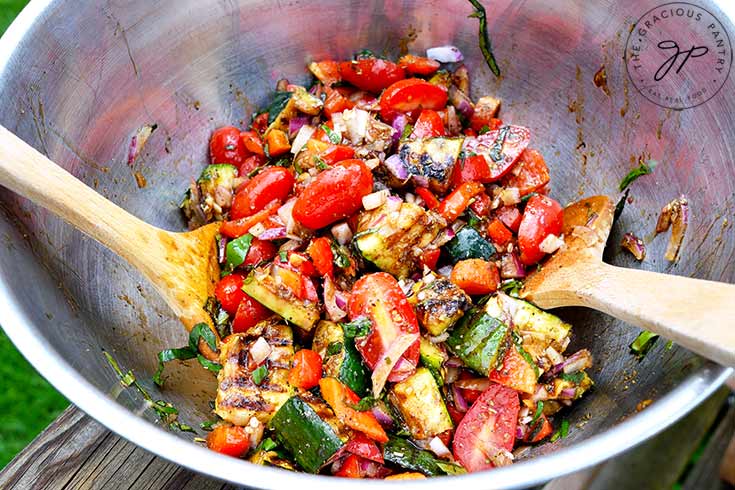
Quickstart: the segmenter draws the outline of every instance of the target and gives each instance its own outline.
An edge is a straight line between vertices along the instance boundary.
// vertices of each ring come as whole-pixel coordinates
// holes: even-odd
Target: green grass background
[[[47,383],[21,355],[14,347],[4,332],[0,331],[0,469],[4,466],[63,410],[70,403]],[[0,0],[0,33],[4,31],[28,1],[25,0]]]

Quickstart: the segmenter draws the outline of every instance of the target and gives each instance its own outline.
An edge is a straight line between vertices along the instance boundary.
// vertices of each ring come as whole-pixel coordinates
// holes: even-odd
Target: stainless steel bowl
[[[453,43],[462,49],[473,77],[474,94],[494,93],[504,100],[503,118],[533,128],[533,145],[544,151],[552,171],[553,195],[563,202],[594,193],[616,194],[617,184],[633,165],[631,159],[645,151],[661,162],[654,175],[636,181],[629,206],[615,232],[610,260],[616,264],[733,282],[735,274],[733,221],[735,114],[734,84],[731,78],[711,101],[692,109],[674,112],[650,103],[628,82],[623,54],[631,24],[659,1],[503,0],[488,2],[490,29],[504,77],[496,81],[484,64],[478,48],[477,23],[466,0],[289,1],[111,0],[104,2],[33,0],[0,41],[0,122],[113,201],[150,223],[175,231],[184,227],[177,206],[186,185],[206,162],[206,141],[213,127],[248,119],[255,108],[265,103],[278,77],[307,81],[304,65],[309,58],[346,57],[363,47],[394,53],[403,45],[418,52],[430,46]],[[195,425],[210,416],[207,401],[215,390],[213,377],[194,365],[171,367],[166,391],[158,392],[150,381],[158,349],[185,344],[185,333],[149,285],[125,263],[53,216],[6,191],[0,189],[0,324],[35,367],[74,403],[115,432],[157,454],[203,473],[255,488],[332,488],[384,486],[385,482],[339,480],[258,467],[211,452],[190,441],[192,436],[163,429],[135,392],[122,390],[101,352],[108,349],[125,368],[132,368],[154,396],[170,400],[180,409],[182,421]],[[520,463],[490,472],[460,477],[456,483],[477,488],[517,488],[541,482],[612,457],[673,423],[720,385],[729,372],[661,340],[641,362],[627,352],[637,330],[594,312],[570,309],[559,313],[576,326],[573,347],[588,346],[595,356],[595,389],[568,412],[571,428],[568,438],[533,449]],[[693,215],[680,262],[672,265],[663,260],[666,237],[651,238],[657,212],[663,204],[682,193],[691,199]],[[615,245],[623,231],[633,231],[649,240],[647,259],[639,265]],[[154,123],[159,125],[135,165],[128,165],[128,144],[140,126]],[[735,15],[731,2],[701,1],[701,5],[717,16],[732,35]],[[611,96],[593,84],[593,74],[605,65]],[[445,480],[400,483],[423,488],[443,488]],[[638,414],[635,405],[649,398],[655,402]],[[147,187],[136,186],[136,171],[147,179]]]

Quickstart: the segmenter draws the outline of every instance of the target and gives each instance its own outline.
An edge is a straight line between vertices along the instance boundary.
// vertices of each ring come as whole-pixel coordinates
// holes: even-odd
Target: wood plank
[[[594,468],[556,479],[544,486],[542,490],[614,490],[632,488],[638,488],[650,490],[668,490],[677,482],[692,454],[714,422],[728,395],[728,389],[722,388],[684,418],[660,434],[612,460],[603,463]]]
[[[720,421],[700,457],[683,482],[682,490],[724,490],[730,487],[719,478],[719,467],[728,444],[735,434],[735,406],[730,406],[725,415]],[[729,461],[730,465],[735,469],[735,461]]]

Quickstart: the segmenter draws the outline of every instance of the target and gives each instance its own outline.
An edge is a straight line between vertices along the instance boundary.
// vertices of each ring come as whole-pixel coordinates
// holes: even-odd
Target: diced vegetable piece
[[[433,191],[440,194],[446,193],[452,183],[452,175],[462,147],[463,138],[455,138],[436,137],[411,140],[401,146],[398,152],[403,163],[407,167],[409,174],[413,176],[413,180],[424,187],[428,182],[428,187]]]
[[[347,387],[335,378],[329,377],[320,379],[319,384],[322,396],[332,409],[339,420],[352,429],[360,431],[370,438],[378,442],[388,442],[388,437],[384,430],[375,417],[370,411],[359,411],[352,407],[360,402],[360,398]]]
[[[475,110],[472,117],[470,124],[475,131],[480,132],[484,126],[489,126],[492,119],[497,117],[501,104],[500,100],[490,96],[485,96],[479,98],[475,106]]]
[[[465,182],[460,184],[441,202],[437,211],[441,215],[450,223],[454,222],[471,204],[474,197],[483,193],[484,187],[479,182]]]
[[[511,389],[497,384],[492,384],[476,401],[469,410],[458,426],[455,435],[453,447],[454,457],[470,472],[480,471],[512,463],[512,456],[510,452],[513,448],[515,439],[518,414],[520,407],[518,393]]]
[[[562,373],[559,377],[555,378],[550,385],[546,385],[549,399],[569,400],[575,400],[579,398],[595,384],[584,370],[568,374]]]
[[[370,386],[370,376],[354,344],[354,338],[346,335],[341,325],[334,322],[322,320],[316,327],[312,348],[323,358],[325,376],[334,377],[338,379],[360,396],[367,396]]]
[[[320,355],[314,351],[309,349],[302,349],[294,354],[292,366],[289,372],[289,383],[293,386],[307,390],[313,388],[319,384],[319,380],[322,376],[322,359]]]
[[[277,92],[275,97],[287,100],[281,111],[277,114],[270,114],[271,123],[267,129],[264,136],[267,137],[269,132],[274,129],[278,129],[287,133],[289,129],[289,123],[291,119],[298,116],[299,111],[311,115],[316,115],[323,109],[324,103],[318,98],[307,92],[304,87],[298,86],[294,86],[293,92]]]
[[[236,180],[239,174],[235,165],[225,164],[208,165],[203,171],[196,183],[191,186],[180,206],[187,220],[190,228],[194,229],[210,222],[223,220],[232,203]]]
[[[508,346],[509,328],[507,324],[494,315],[495,311],[494,303],[491,298],[486,305],[473,308],[461,320],[450,335],[446,342],[448,348],[468,366],[480,374],[487,376],[489,372],[502,364],[505,352]],[[490,304],[490,314],[486,311]]]
[[[490,260],[495,253],[495,248],[473,228],[469,226],[466,226],[458,231],[454,238],[446,244],[445,249],[454,263],[464,260],[475,258]]]
[[[418,368],[415,373],[392,387],[388,396],[390,401],[397,409],[407,426],[413,439],[427,440],[453,429],[452,421],[447,410],[436,382],[430,371],[426,368]]]
[[[420,356],[421,364],[430,371],[436,382],[439,387],[443,386],[446,373],[446,371],[443,365],[448,359],[448,355],[440,348],[425,337],[421,337],[420,342]]]
[[[427,58],[408,54],[401,57],[398,62],[399,66],[411,74],[421,75],[426,76],[434,74],[440,67],[440,63],[434,60]]]
[[[451,272],[451,282],[460,288],[466,293],[472,295],[483,295],[491,293],[497,290],[499,285],[499,275],[497,267],[495,263],[480,259],[468,259],[457,262]]]
[[[542,242],[550,235],[561,236],[563,221],[563,209],[557,201],[547,196],[537,194],[532,196],[527,202],[518,232],[518,245],[521,253],[520,260],[525,265],[532,265],[541,260],[546,254],[541,248]]]
[[[342,80],[339,68],[339,62],[335,61],[322,61],[320,62],[311,62],[308,66],[309,71],[321,82],[326,86],[330,86]]]
[[[412,288],[413,294],[409,297],[409,301],[414,307],[418,321],[431,335],[438,336],[454,325],[471,305],[471,299],[459,288],[446,279],[435,274],[431,274],[418,281]]]
[[[541,189],[549,182],[550,178],[548,168],[542,155],[536,150],[528,148],[522,152],[515,167],[503,178],[502,183],[504,187],[509,187],[518,188],[521,196],[524,196]]]
[[[553,427],[545,414],[541,414],[535,421],[530,423],[528,427],[528,431],[524,436],[523,440],[527,442],[536,443],[551,435],[553,431]]]
[[[403,472],[405,473],[400,473],[387,476],[384,480],[406,480],[423,479],[427,478],[422,473],[410,472]]]
[[[383,447],[385,460],[396,465],[409,470],[420,472],[428,476],[452,475],[461,474],[466,472],[463,468],[455,464],[436,458],[431,452],[420,449],[407,440],[396,437],[391,437],[389,441]]]
[[[344,444],[331,427],[319,417],[315,411],[297,395],[288,399],[271,420],[269,426],[274,432],[276,438],[287,451],[292,454],[296,462],[306,471],[310,473],[317,473]]]
[[[273,274],[275,266],[271,264],[255,269],[251,275],[245,281],[242,287],[247,294],[288,321],[307,331],[312,329],[320,317],[319,304],[306,300],[300,300],[295,297],[291,289],[282,283],[277,283]]]
[[[519,350],[519,346],[513,345],[506,352],[501,366],[489,373],[490,380],[518,391],[533,395],[536,390],[536,384],[539,374],[538,370],[535,365],[532,365],[532,359],[526,359]]]
[[[249,450],[251,446],[251,439],[250,435],[247,431],[248,427],[221,425],[212,430],[207,437],[207,447],[210,449],[220,453],[235,457],[240,457],[246,454]]]
[[[494,244],[501,247],[505,246],[512,241],[513,235],[512,233],[500,219],[494,218],[488,225],[487,232]]]
[[[390,122],[401,113],[408,113],[420,109],[439,110],[444,108],[448,97],[447,92],[444,88],[417,78],[411,78],[396,82],[381,93],[380,102],[381,115],[384,121]]]
[[[444,225],[443,220],[435,214],[425,212],[420,206],[411,203],[401,202],[399,210],[390,212],[392,203],[388,202],[382,206],[369,212],[361,213],[358,224],[355,242],[363,257],[373,263],[380,269],[390,273],[401,279],[406,277],[419,269],[419,257],[415,254],[424,248],[433,240]]]
[[[468,155],[473,153],[484,157],[490,171],[487,181],[492,182],[498,180],[511,171],[521,154],[526,148],[530,139],[530,132],[527,128],[519,126],[510,126],[506,125],[497,130],[493,130],[473,138],[466,138],[464,142],[464,150]]]
[[[236,425],[246,426],[254,416],[262,423],[266,423],[280,407],[292,395],[292,388],[288,382],[288,372],[294,352],[292,329],[283,323],[262,322],[245,333],[229,335],[220,345],[220,363],[223,367],[218,374],[218,388],[215,404],[215,412],[223,419]],[[257,366],[249,366],[247,360],[252,347],[261,336],[272,347],[264,364],[267,371],[266,377],[259,385],[253,381],[253,372]]]

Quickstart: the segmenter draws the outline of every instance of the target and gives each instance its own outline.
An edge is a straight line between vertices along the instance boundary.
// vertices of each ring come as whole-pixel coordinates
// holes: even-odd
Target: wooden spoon
[[[586,306],[606,313],[633,325],[655,332],[705,357],[727,366],[735,366],[735,324],[731,308],[735,307],[735,285],[639,270],[616,267],[602,262],[602,254],[613,222],[613,204],[607,196],[594,196],[569,205],[564,211],[564,232],[565,247],[553,255],[540,269],[529,276],[521,293],[524,298],[545,309],[569,306]],[[585,233],[573,233],[575,226],[586,226],[589,230],[581,229]]]
[[[215,237],[220,225],[215,222],[188,233],[169,232],[147,224],[106,199],[0,125],[0,184],[52,212],[121,256],[142,273],[154,286],[189,332],[198,323],[205,322],[217,334],[209,315],[203,308],[207,298],[213,295],[215,283],[220,278]],[[211,360],[216,360],[216,354],[210,350],[205,341],[200,341],[200,352]]]

